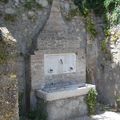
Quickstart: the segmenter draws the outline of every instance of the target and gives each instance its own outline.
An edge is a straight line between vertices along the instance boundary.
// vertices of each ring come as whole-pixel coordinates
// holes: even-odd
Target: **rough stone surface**
[[[72,21],[69,23],[65,20],[65,16],[61,14],[61,10],[60,1],[58,0],[54,0],[53,3],[51,10],[50,16],[45,25],[37,40],[37,51],[35,51],[35,54],[31,56],[31,79],[32,93],[33,93],[37,90],[42,89],[46,86],[57,85],[63,84],[63,86],[67,83],[82,84],[86,82],[86,63],[85,48],[84,44],[86,39],[86,33],[84,23],[82,17],[77,17]],[[78,95],[78,97],[75,97],[74,94],[71,98],[67,99],[63,99],[53,100],[50,102],[46,101],[46,106],[41,107],[40,109],[43,108],[48,110],[44,112],[47,113],[48,120],[68,120],[71,118],[75,118],[75,117],[87,114],[87,110],[83,95]],[[64,54],[69,54],[71,53],[75,55],[76,55],[76,71],[74,72],[69,73],[65,73],[49,74],[45,74],[44,69],[45,64],[44,60],[45,58],[45,54],[59,54],[57,55]],[[33,100],[36,96],[32,94],[31,98],[31,102],[35,102]],[[34,103],[32,103],[32,105],[37,105]],[[41,106],[42,102],[40,105]]]
[[[43,111],[47,113],[47,120],[68,120],[72,119],[73,120],[77,117],[79,117],[87,114],[87,108],[86,104],[84,100],[85,97],[83,96],[79,96],[81,97],[77,97],[66,99],[57,100],[49,102],[46,101],[43,107],[43,104],[43,100],[42,100],[38,98],[38,105],[41,106],[42,106],[41,108],[43,108],[44,106],[45,111]]]
[[[34,53],[36,54],[31,57],[31,69],[32,83],[32,87],[33,89],[37,89],[41,88],[46,84],[54,83],[59,82],[75,81],[77,83],[85,83],[86,77],[86,69],[85,47],[83,44],[84,44],[85,36],[84,37],[85,33],[84,23],[82,22],[82,18],[76,18],[72,25],[72,20],[71,22],[71,26],[67,24],[66,23],[63,18],[60,11],[59,1],[54,1],[53,3],[53,7],[52,7],[50,16],[44,28],[40,34],[37,41],[37,48],[39,50]],[[73,73],[52,75],[45,75],[44,70],[44,54],[60,54],[60,53],[64,54],[65,53],[75,53],[77,57],[76,64],[76,72]],[[77,26],[79,26],[79,30],[77,31],[76,32]],[[81,29],[81,32],[78,31]],[[76,20],[76,24],[74,24],[75,22]]]
[[[119,35],[120,29],[119,25],[117,26],[112,27],[110,30],[111,35],[109,44],[106,44],[106,47],[108,51],[106,54],[102,49],[102,43],[106,38],[105,39],[105,34],[103,30],[104,24],[103,20],[101,17],[97,17],[93,15],[93,19],[95,24],[95,28],[96,28],[98,34],[97,35],[94,39],[91,40],[89,35],[88,33],[87,42],[87,77],[87,81],[91,83],[95,83],[97,85],[97,89],[99,94],[100,101],[104,102],[105,104],[114,105],[115,105],[116,99],[119,95],[120,97],[119,91],[120,87],[119,85],[120,75],[119,77],[120,72],[120,68],[119,64],[120,60],[120,48],[119,42],[120,40]],[[114,39],[114,38],[117,34],[118,38],[116,37],[117,39],[115,44]]]
[[[5,13],[8,14],[15,14],[15,10],[11,8],[7,8],[6,10],[5,8]]]
[[[46,0],[36,0],[36,2],[44,7],[48,6],[48,1]]]
[[[17,41],[18,44],[17,44],[19,52],[21,53],[21,57],[18,62],[19,66],[19,79],[19,85],[20,91],[23,91],[24,86],[23,84],[25,80],[24,67],[25,60],[24,55],[28,53],[30,46],[31,48],[32,41],[35,41],[35,37],[37,37],[37,33],[38,35],[40,31],[46,21],[50,11],[50,4],[46,4],[48,5],[46,7],[41,9],[41,8],[34,6],[37,4],[32,3],[32,5],[30,9],[28,8],[27,7],[29,3],[28,4],[26,0],[8,0],[10,1],[6,3],[1,1],[0,2],[0,26],[5,26],[12,34]]]
[[[103,68],[101,69],[101,73],[103,80],[100,80],[104,82],[102,84],[101,82],[101,86],[103,84],[104,89],[103,87],[100,91],[101,96],[102,94],[102,97],[105,96],[104,99],[105,97],[105,102],[108,103],[108,100],[111,105],[115,105],[116,99],[117,98],[120,96],[120,91],[119,93],[120,85],[119,87],[120,83],[119,81],[120,79],[120,64],[119,66],[120,60],[120,37],[118,34],[118,38],[115,44],[114,41],[112,37],[114,35],[111,35],[110,39],[110,43],[108,47],[108,51],[109,49],[110,53],[108,53],[107,57],[103,57],[106,58],[102,60],[102,63],[101,63],[98,61],[102,66],[103,64]],[[120,32],[120,27],[118,26],[114,26],[114,28],[111,28],[111,31],[116,31]],[[98,88],[100,88],[100,85],[99,86]],[[103,88],[104,90],[104,91],[102,90]],[[103,73],[104,71],[104,75]],[[107,83],[107,87],[106,85]]]
[[[68,52],[72,47],[72,51],[75,52],[73,47],[79,48],[79,46],[84,48],[85,47],[86,47],[87,79],[89,82],[93,82],[97,85],[97,89],[99,93],[101,100],[102,100],[107,103],[113,104],[115,103],[115,99],[113,99],[117,96],[120,96],[119,88],[120,88],[119,84],[120,82],[120,72],[119,61],[120,61],[119,57],[120,51],[119,45],[120,43],[118,39],[115,45],[112,41],[108,47],[113,55],[113,62],[105,59],[110,57],[104,57],[104,53],[102,53],[101,48],[101,43],[105,38],[103,30],[104,25],[102,19],[103,18],[96,16],[98,17],[94,17],[94,21],[96,24],[97,32],[99,33],[95,39],[91,40],[89,37],[89,35],[86,37],[85,29],[82,28],[86,28],[85,27],[82,22],[84,19],[76,17],[70,21],[64,21],[67,25],[69,31],[69,35],[63,36],[62,37],[62,33],[57,34],[57,36],[61,37],[59,42],[53,41],[52,40],[56,35],[55,31],[54,33],[45,34],[46,36],[44,36],[44,31],[41,35],[43,34],[43,36],[41,40],[39,36],[39,38],[40,42],[38,44],[43,48],[47,48],[47,51],[49,51],[50,45],[48,45],[43,41],[45,37],[47,36],[51,39],[49,43],[54,48],[64,49],[67,45],[70,48],[65,52]],[[27,7],[25,7],[26,0],[9,0],[8,4],[1,1],[0,2],[0,26],[6,26],[13,35],[14,37],[18,42],[18,46],[19,50],[22,54],[21,53],[21,57],[19,60],[19,69],[18,73],[19,79],[19,85],[21,92],[24,88],[23,84],[25,80],[25,65],[24,67],[25,60],[24,55],[28,53],[30,53],[29,52],[28,48],[32,45],[36,45],[36,41],[37,37],[45,24],[48,18],[50,11],[51,7],[49,3],[45,8],[41,9],[36,9],[35,5],[34,7],[33,5],[31,9],[27,9]],[[71,1],[63,0],[61,0],[61,9],[63,20],[65,20],[65,15],[68,14],[70,9],[75,7]],[[33,70],[32,74],[36,73],[35,77],[36,76],[44,71],[38,68],[44,69],[41,65],[43,61],[43,56],[42,54],[38,57],[42,59],[37,59],[37,57],[35,62],[39,60],[40,64],[33,65]],[[12,9],[16,12],[15,19],[16,20],[11,21],[7,15],[6,12],[7,10],[9,13],[8,9]],[[112,32],[114,35],[114,31],[119,30],[119,26],[115,27],[114,27]],[[71,38],[72,35],[73,37],[74,38],[70,39],[70,44],[68,44],[67,39]],[[39,80],[39,77],[36,77],[36,87]],[[56,50],[56,53],[59,53],[59,50]],[[82,52],[78,48],[78,52]],[[63,37],[67,38],[64,41]],[[34,13],[30,14],[32,10]],[[84,67],[80,65],[81,69]],[[39,70],[38,73],[34,71]],[[77,38],[73,36],[77,36],[79,38]],[[74,39],[76,41],[76,45],[74,41]],[[41,79],[45,79],[42,76]],[[53,19],[57,17],[55,17],[51,18]],[[77,32],[74,34],[75,30]],[[12,14],[15,12],[11,12]],[[43,52],[42,49],[41,52]],[[63,32],[64,34],[64,29]],[[32,40],[33,42],[30,41]]]
[[[17,72],[17,63],[16,58],[17,54],[16,43],[15,39],[13,38],[7,29],[2,27],[3,28],[0,28],[2,36],[2,41],[0,41],[0,120],[19,120],[18,111],[18,86],[16,74]],[[2,55],[6,57],[2,60]],[[4,49],[4,54],[3,52]],[[2,43],[2,47],[1,45]],[[6,55],[7,53],[7,56]]]

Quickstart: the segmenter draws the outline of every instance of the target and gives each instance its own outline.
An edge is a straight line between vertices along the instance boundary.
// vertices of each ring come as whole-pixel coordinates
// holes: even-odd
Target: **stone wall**
[[[104,31],[103,31],[105,27],[104,20],[102,17],[94,16],[93,14],[93,18],[96,30],[98,34],[97,35],[94,39],[91,40],[88,34],[87,43],[87,81],[91,83],[95,83],[96,84],[99,95],[100,101],[107,104],[111,105],[115,105],[116,99],[120,94],[119,93],[120,86],[119,85],[120,75],[119,77],[120,72],[119,61],[120,63],[120,59],[119,39],[120,39],[119,36],[120,29],[119,25],[117,26],[112,27],[110,30],[110,36],[109,41],[108,43],[104,43],[104,42],[106,38]]]
[[[86,64],[85,47],[86,33],[84,24],[82,18],[78,17],[74,18],[73,21],[70,22],[68,26],[67,21],[64,20],[64,18],[66,16],[62,16],[62,13],[61,13],[59,1],[54,1],[53,4],[51,11],[50,16],[44,28],[40,34],[37,40],[37,47],[38,51],[35,52],[35,55],[32,55],[31,64],[31,69],[32,85],[32,89],[37,89],[42,87],[40,86],[44,86],[44,84],[47,84],[59,82],[71,81],[79,83],[85,83],[86,79]],[[44,55],[47,54],[61,54],[70,53],[75,53],[76,55],[76,72],[65,74],[65,73],[54,75],[45,75],[44,70]],[[71,27],[70,25],[71,23]]]
[[[0,26],[7,27],[7,28],[12,34],[17,41],[18,44],[17,45],[19,50],[21,54],[20,54],[21,56],[19,60],[19,69],[21,69],[17,72],[19,72],[19,83],[20,91],[23,91],[23,85],[25,78],[24,72],[23,67],[24,69],[24,64],[25,58],[24,60],[24,55],[29,53],[29,49],[31,48],[34,49],[31,47],[31,43],[33,46],[33,42],[31,41],[35,41],[37,36],[42,28],[46,21],[48,16],[49,16],[50,8],[50,4],[52,3],[48,3],[47,0],[41,1],[43,0],[37,0],[33,2],[28,2],[25,0],[13,0],[15,1],[9,0],[3,0],[1,1],[0,2]]]
[[[117,26],[115,26],[110,29],[110,35],[111,33],[110,37],[109,42],[106,47],[107,47],[107,52],[108,50],[107,54],[104,50],[104,53],[101,49],[101,55],[100,53],[97,61],[98,65],[97,70],[97,78],[98,88],[100,96],[105,103],[109,103],[111,105],[115,105],[116,100],[120,95],[119,90],[120,88],[119,84],[120,76],[120,65],[119,67],[120,59],[120,39],[119,32],[120,34],[120,29],[119,25]],[[114,36],[119,36],[117,37]],[[113,39],[115,38],[116,40]]]
[[[0,27],[0,35],[1,33],[0,40],[0,120],[19,120],[18,113],[18,88],[17,73],[17,54],[16,41],[11,35],[7,29],[2,27],[1,29]]]
[[[25,102],[25,96],[27,96],[27,91],[31,91],[30,90],[26,90],[26,81],[30,81],[30,75],[26,74],[26,72],[27,70],[29,74],[29,68],[27,68],[29,64],[26,63],[31,59],[27,60],[29,59],[25,56],[29,56],[31,54],[31,50],[33,54],[33,52],[36,47],[36,39],[39,34],[39,33],[46,22],[47,18],[48,18],[51,6],[51,2],[50,2],[46,0],[30,0],[29,2],[26,0],[4,0],[0,1],[0,26],[5,26],[12,34],[17,41],[17,49],[18,49],[20,54],[18,62],[18,70],[17,74],[18,74],[19,89],[20,95],[19,93],[21,104],[22,104],[21,108],[25,115],[26,112],[24,112],[28,106],[26,108],[25,106],[27,102],[29,105],[28,99]],[[29,86],[27,89],[31,86],[29,84]],[[28,98],[30,97],[26,97]],[[21,103],[22,102],[24,103]]]

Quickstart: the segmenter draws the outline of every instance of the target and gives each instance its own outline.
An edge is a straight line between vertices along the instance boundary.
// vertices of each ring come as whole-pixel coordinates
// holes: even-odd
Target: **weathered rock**
[[[36,0],[36,2],[44,7],[47,7],[48,5],[48,1],[46,0]]]
[[[19,120],[18,109],[18,87],[16,74],[17,72],[17,66],[16,62],[17,56],[16,41],[11,35],[6,28],[0,28],[0,29],[2,32],[2,41],[0,41],[0,73],[0,120]],[[1,57],[1,55],[3,56],[5,57]]]
[[[6,14],[14,15],[16,13],[14,9],[12,8],[6,8],[5,11]]]
[[[65,2],[64,6],[66,7],[64,7],[66,12],[69,12],[70,7],[68,2]]]
[[[19,0],[15,0],[15,6],[18,6],[19,4]]]
[[[26,21],[28,20],[27,15],[23,14],[22,13],[22,18],[25,22]]]
[[[28,17],[31,18],[35,17],[35,13],[33,11],[29,11],[28,13]]]

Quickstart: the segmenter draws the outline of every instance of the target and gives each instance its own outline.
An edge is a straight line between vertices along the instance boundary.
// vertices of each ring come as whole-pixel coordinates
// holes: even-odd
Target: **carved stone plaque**
[[[74,53],[66,53],[64,54],[45,54],[44,57],[44,71],[45,75],[62,74],[65,73],[71,73],[76,72],[76,54]]]

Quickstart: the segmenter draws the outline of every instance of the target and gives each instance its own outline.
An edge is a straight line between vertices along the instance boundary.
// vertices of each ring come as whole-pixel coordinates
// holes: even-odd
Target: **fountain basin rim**
[[[40,89],[38,90],[36,90],[36,95],[37,97],[42,99],[46,101],[52,101],[56,100],[69,98],[74,97],[86,95],[91,88],[96,89],[95,85],[89,84],[85,84],[85,86],[81,87],[77,86],[79,87],[73,88],[71,86],[71,89],[68,89],[61,91],[47,92]]]

